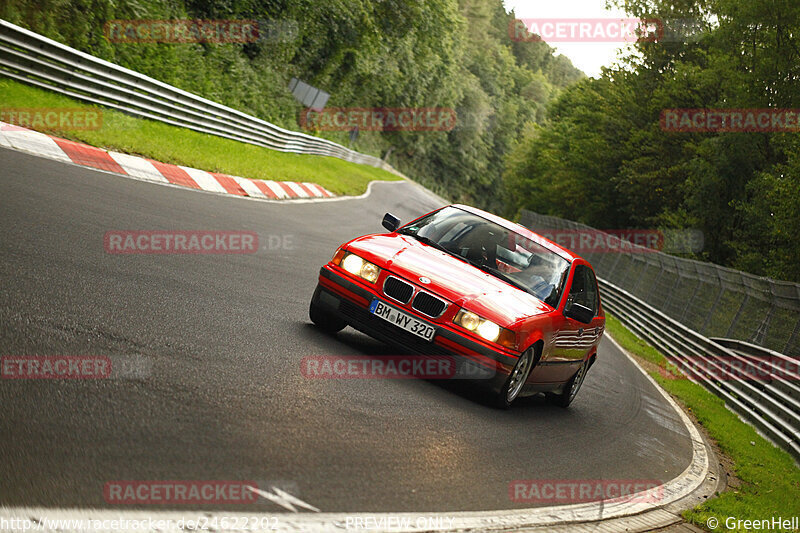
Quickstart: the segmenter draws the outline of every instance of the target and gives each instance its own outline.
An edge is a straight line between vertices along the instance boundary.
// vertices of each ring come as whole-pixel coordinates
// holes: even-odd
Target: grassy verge
[[[337,194],[362,194],[371,180],[399,180],[398,176],[384,170],[348,162],[331,157],[285,153],[193,131],[149,120],[137,118],[115,111],[88,105],[71,98],[6,79],[0,79],[0,110],[5,118],[8,109],[21,108],[31,109],[74,108],[78,107],[100,111],[103,115],[101,128],[88,130],[36,127],[32,129],[112,150],[144,156],[160,161],[249,178],[291,181],[309,181],[317,183]]]
[[[692,412],[718,445],[720,450],[732,460],[734,473],[741,483],[738,487],[729,490],[693,509],[686,511],[683,515],[686,520],[706,529],[709,518],[715,517],[719,526],[714,531],[747,531],[747,529],[727,529],[725,524],[728,517],[744,520],[770,520],[774,517],[792,518],[800,515],[800,470],[788,453],[772,445],[725,407],[724,402],[699,385],[681,377],[672,377],[669,364],[660,352],[628,330],[615,317],[607,316],[607,330],[619,344],[634,355],[661,368],[663,372],[653,371],[649,374],[668,392]]]

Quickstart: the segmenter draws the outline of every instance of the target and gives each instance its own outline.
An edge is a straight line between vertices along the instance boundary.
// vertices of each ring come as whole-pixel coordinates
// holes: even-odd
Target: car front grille
[[[420,291],[416,296],[412,304],[412,308],[424,314],[433,318],[438,318],[444,311],[447,305],[445,302],[425,292]]]
[[[389,276],[385,279],[383,290],[385,295],[404,304],[409,302],[413,294],[414,290],[413,286],[393,276]]]

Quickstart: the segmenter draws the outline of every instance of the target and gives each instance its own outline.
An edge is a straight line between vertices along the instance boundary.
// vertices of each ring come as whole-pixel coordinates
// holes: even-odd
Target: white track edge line
[[[152,183],[157,183],[163,185],[167,185],[183,189],[188,190],[233,196],[237,198],[250,199],[278,203],[282,203],[288,200],[294,203],[306,203],[320,201],[330,201],[339,200],[358,199],[367,197],[371,192],[370,188],[373,182],[386,183],[402,182],[402,180],[389,181],[383,180],[374,180],[369,183],[366,192],[360,195],[354,196],[334,196],[322,186],[318,184],[313,184],[332,195],[331,197],[308,197],[308,194],[303,191],[302,195],[296,198],[291,197],[284,190],[274,191],[280,197],[277,199],[236,195],[224,191],[211,190],[203,188],[197,189],[167,182],[166,183],[129,174],[124,174],[75,163],[61,149],[57,144],[51,135],[33,130],[22,128],[22,133],[35,135],[45,137],[55,145],[62,153],[36,151],[17,146],[6,139],[3,132],[8,131],[13,133],[20,130],[4,130],[0,129],[0,136],[3,140],[0,147],[9,149],[74,165],[79,167],[86,168],[103,172],[110,174]],[[213,180],[213,178],[208,171],[177,165],[185,171],[191,176],[189,169],[209,174]],[[116,152],[129,157],[138,158],[148,163],[147,159],[120,152]],[[98,149],[110,154],[111,151],[99,147]],[[279,180],[258,180],[261,181],[272,181],[277,184]],[[225,188],[219,183],[219,187]]]
[[[204,193],[242,200],[248,200],[287,205],[308,203],[331,202],[364,199],[369,197],[375,184],[402,184],[407,182],[418,186],[438,199],[441,197],[410,180],[374,180],[368,183],[366,191],[359,195],[347,195],[327,197],[303,198],[290,198],[278,199],[243,196],[201,189],[197,189],[167,182],[156,181],[132,175],[115,172],[75,163],[71,160],[53,157],[48,154],[24,149],[13,146],[0,146],[0,147],[30,155],[36,156],[92,171],[103,173],[122,178],[129,179],[161,186],[165,186],[195,193]],[[450,202],[443,200],[445,204]]]
[[[705,443],[698,430],[680,407],[611,335],[606,334],[608,338],[648,380],[678,414],[688,431],[693,450],[692,459],[689,465],[680,475],[661,486],[664,496],[658,503],[611,502],[605,501],[571,505],[508,510],[467,512],[365,513],[356,512],[344,513],[316,513],[278,514],[278,531],[308,531],[333,532],[346,530],[347,518],[358,517],[373,520],[373,524],[382,519],[398,523],[404,519],[410,521],[407,528],[393,527],[386,529],[395,532],[447,531],[516,529],[586,522],[592,522],[641,514],[660,509],[691,494],[704,482],[709,470],[709,457]],[[190,516],[231,515],[235,512],[130,511],[99,509],[55,509],[20,507],[0,507],[0,515],[31,516],[65,514],[69,516],[86,515],[100,519],[125,517],[142,519],[151,517],[155,520]],[[276,516],[275,513],[245,513],[249,516]],[[448,526],[430,526],[438,519],[443,523],[447,520]],[[427,518],[421,528],[416,521],[421,517]]]

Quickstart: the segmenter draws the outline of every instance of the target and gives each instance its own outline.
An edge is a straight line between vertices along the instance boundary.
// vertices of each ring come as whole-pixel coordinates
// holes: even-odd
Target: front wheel
[[[310,318],[314,324],[323,330],[329,333],[336,333],[344,328],[346,324],[342,319],[327,312],[315,305],[313,299],[309,308],[309,314]]]
[[[556,405],[566,408],[572,403],[580,389],[590,365],[590,359],[586,359],[581,365],[578,370],[569,381],[560,394],[548,394],[548,398]]]
[[[521,354],[511,373],[499,391],[495,399],[498,407],[506,409],[510,407],[521,391],[534,365],[534,348],[532,347]]]

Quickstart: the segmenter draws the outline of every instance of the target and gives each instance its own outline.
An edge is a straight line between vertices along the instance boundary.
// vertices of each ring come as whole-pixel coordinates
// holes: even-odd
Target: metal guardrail
[[[778,366],[780,370],[768,381],[798,402],[796,408],[800,410],[800,376],[795,372],[787,372],[786,369],[797,370],[800,366],[800,361],[766,348],[746,342],[735,339],[719,338],[711,337],[710,340],[752,361],[757,365],[771,369]]]
[[[734,338],[760,345],[800,361],[800,284],[761,277],[713,264],[667,254],[633,244],[626,249],[615,250],[591,245],[603,232],[574,221],[523,211],[521,221],[526,226],[545,235],[570,237],[578,235],[589,238],[590,245],[581,245],[580,253],[591,262],[598,276],[628,291],[676,320],[707,337]],[[671,230],[648,232],[652,235],[660,234],[667,241]]]
[[[751,423],[772,440],[800,461],[800,377],[797,359],[741,341],[729,339],[711,339],[694,331],[628,292],[607,281],[600,279],[601,293],[605,307],[631,330],[657,348],[693,380],[699,383],[724,400],[729,408]],[[748,379],[739,369],[756,368],[764,374]]]
[[[182,90],[144,75],[92,56],[0,19],[0,74],[19,81],[66,95],[93,104],[97,104],[140,117],[154,120],[196,131],[285,152],[328,156],[381,168],[394,173],[400,174],[380,158],[359,153],[331,141],[303,133],[287,130],[258,118]]]
[[[800,461],[800,299],[800,284],[770,280],[710,264],[676,257],[631,245],[629,250],[591,249],[582,254],[591,262],[601,283],[604,306],[632,331],[659,349],[679,370],[724,400],[727,406]],[[573,231],[596,237],[604,232],[570,220],[523,211],[522,224],[544,235],[560,230]],[[739,336],[769,345],[783,347],[783,353],[744,341],[726,337]]]

